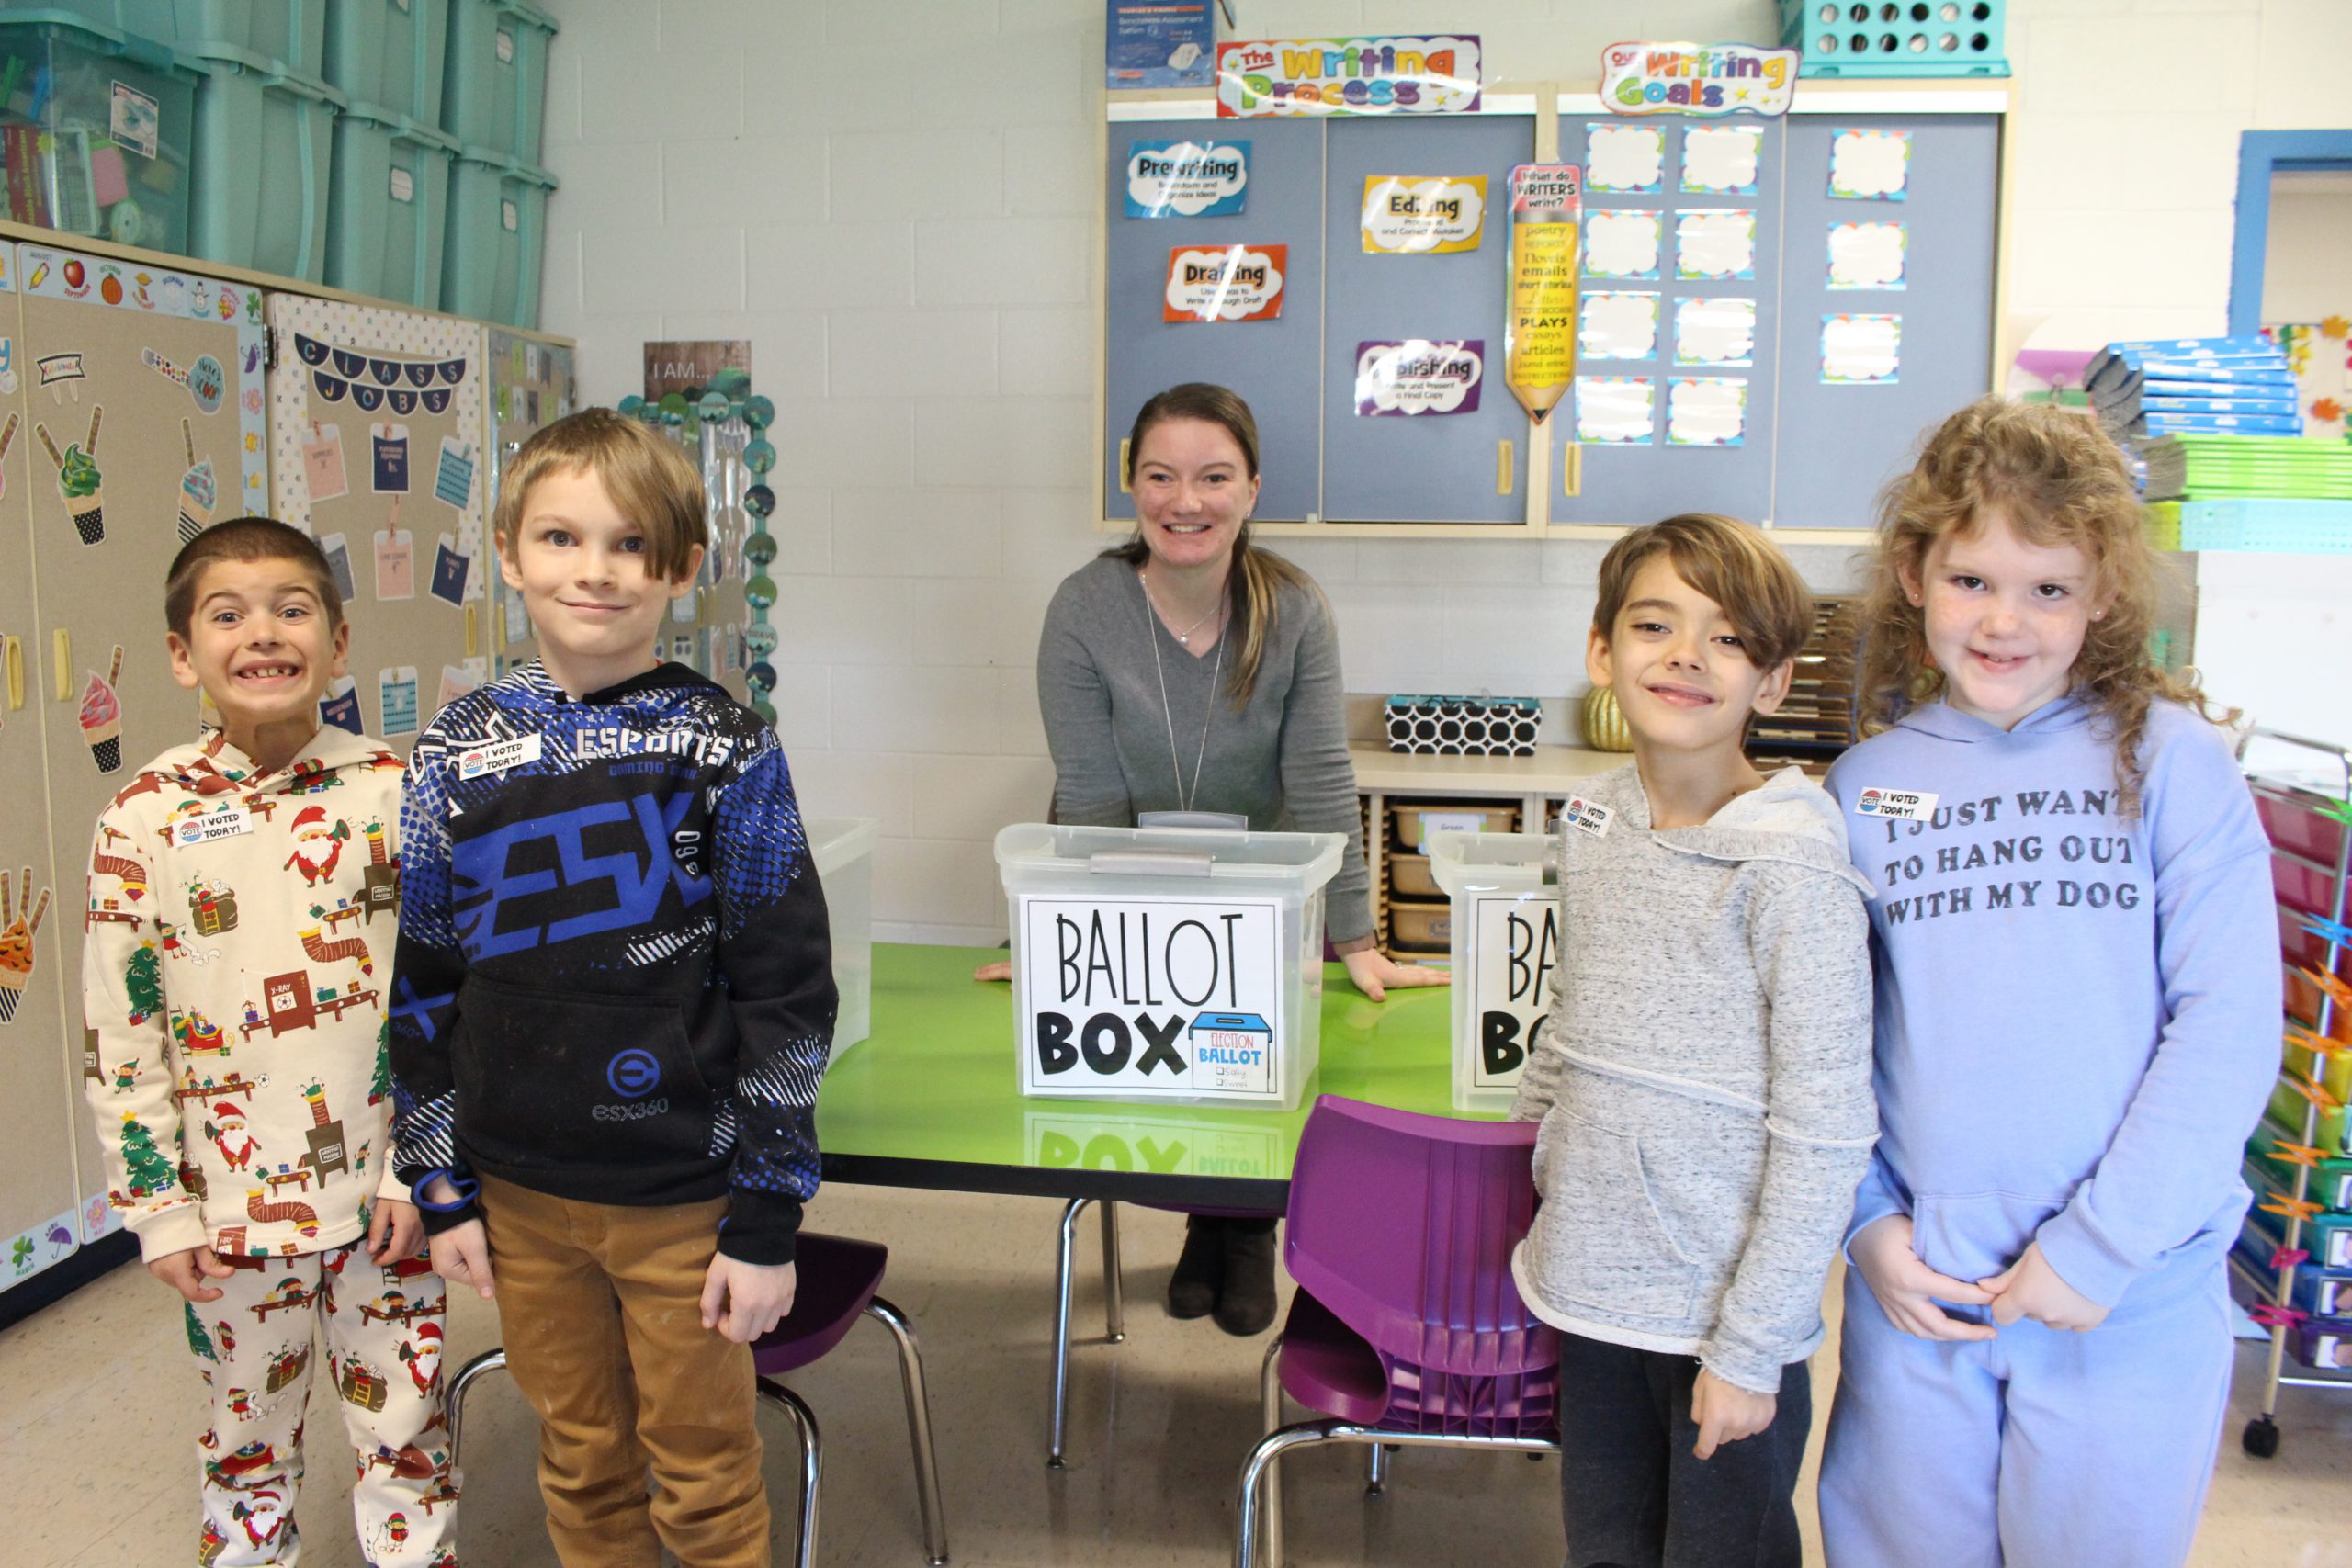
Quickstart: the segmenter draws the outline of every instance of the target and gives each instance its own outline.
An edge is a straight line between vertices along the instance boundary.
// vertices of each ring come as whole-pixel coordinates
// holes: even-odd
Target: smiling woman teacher
[[[1208,811],[1244,817],[1251,829],[1341,832],[1348,840],[1340,870],[1326,892],[1326,929],[1358,990],[1377,1001],[1392,987],[1445,984],[1442,972],[1393,964],[1376,950],[1355,782],[1347,749],[1339,649],[1328,602],[1304,571],[1250,544],[1247,522],[1260,490],[1256,423],[1245,400],[1225,388],[1193,382],[1156,394],[1136,415],[1128,444],[1128,479],[1137,514],[1137,536],[1072,574],[1061,584],[1046,615],[1037,661],[1041,709],[1056,771],[1055,819],[1073,825],[1129,826],[1148,811]],[[1228,1333],[1257,1334],[1273,1318],[1272,1220],[1193,1218],[1170,1291],[1170,1312],[1182,1318],[1214,1312]]]

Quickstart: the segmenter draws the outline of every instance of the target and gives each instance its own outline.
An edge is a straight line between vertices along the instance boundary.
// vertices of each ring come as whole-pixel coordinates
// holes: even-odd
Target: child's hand
[[[1699,1371],[1693,1392],[1691,1416],[1699,1432],[1693,1453],[1702,1461],[1711,1459],[1720,1445],[1747,1438],[1766,1430],[1776,1415],[1777,1395],[1750,1392],[1723,1380],[1703,1368]]]
[[[973,973],[973,980],[980,982],[1010,981],[1012,977],[1012,965],[1008,960],[1000,960],[978,965]]]
[[[2035,1243],[2004,1273],[1980,1282],[1993,1296],[1992,1316],[2004,1327],[2027,1317],[2055,1330],[2087,1332],[2099,1326],[2109,1310],[2078,1292],[2050,1266]]]
[[[203,1303],[220,1300],[224,1292],[203,1282],[207,1278],[226,1279],[235,1272],[208,1246],[200,1246],[148,1260],[146,1266],[153,1276],[178,1292],[189,1303]]]
[[[372,1207],[367,1241],[368,1255],[380,1268],[416,1256],[424,1235],[419,1213],[412,1202],[379,1198]]]
[[[1995,1327],[1951,1317],[1938,1305],[1939,1301],[1980,1306],[1995,1301],[1992,1291],[1937,1273],[1921,1261],[1913,1247],[1913,1223],[1908,1216],[1897,1214],[1872,1223],[1853,1237],[1849,1249],[1856,1268],[1890,1321],[1901,1331],[1926,1339],[1944,1341],[1982,1341],[1996,1337]]]
[[[720,1254],[713,1258],[700,1299],[703,1326],[718,1331],[734,1343],[748,1344],[774,1329],[790,1309],[797,1292],[797,1267],[793,1264],[764,1266],[747,1263]]]
[[[486,1229],[480,1220],[471,1220],[430,1237],[428,1248],[433,1269],[450,1283],[475,1289],[482,1299],[491,1300],[494,1293]]]

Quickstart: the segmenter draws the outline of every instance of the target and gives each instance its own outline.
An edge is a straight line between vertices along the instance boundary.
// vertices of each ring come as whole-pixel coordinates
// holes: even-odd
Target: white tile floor
[[[1127,1342],[1078,1348],[1070,1467],[1052,1473],[1043,1464],[1056,1205],[1046,1201],[829,1187],[812,1208],[811,1227],[888,1241],[893,1259],[884,1292],[915,1319],[926,1353],[954,1561],[967,1568],[1036,1568],[1044,1564],[1209,1567],[1230,1561],[1234,1474],[1257,1429],[1255,1378],[1263,1344],[1169,1320],[1157,1304],[1179,1243],[1177,1215],[1123,1209],[1129,1302]],[[7,1568],[156,1568],[190,1562],[199,1390],[174,1302],[134,1265],[0,1336],[0,1379],[14,1416],[0,1438],[0,1473],[9,1476]],[[1543,1565],[1562,1560],[1555,1465],[1511,1456],[1435,1451],[1397,1455],[1385,1499],[1364,1499],[1360,1450],[1311,1454],[1288,1465],[1289,1558],[1294,1564]],[[2195,1556],[2196,1568],[2352,1568],[2352,1395],[2286,1391],[2283,1451],[2268,1462],[2247,1459],[2236,1442],[2262,1371],[2261,1346],[2241,1347],[2238,1393]],[[820,1562],[917,1568],[923,1559],[894,1359],[881,1330],[862,1325],[833,1355],[792,1380],[817,1413],[826,1437]],[[503,1378],[490,1378],[469,1404],[461,1551],[470,1568],[535,1568],[556,1562],[540,1528],[528,1416]],[[307,1568],[359,1565],[347,1508],[349,1465],[332,1452],[341,1423],[322,1410],[301,1507]],[[453,1368],[497,1337],[492,1309],[469,1298],[453,1303],[447,1365]],[[778,1504],[779,1561],[789,1562],[791,1438],[780,1421],[772,1428],[768,1472]],[[1080,1330],[1102,1333],[1095,1247],[1081,1253]],[[1826,1412],[1835,1355],[1817,1357],[1817,1405]]]

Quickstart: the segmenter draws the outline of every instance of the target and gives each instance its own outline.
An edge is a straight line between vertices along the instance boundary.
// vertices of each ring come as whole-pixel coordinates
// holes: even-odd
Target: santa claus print
[[[286,1521],[283,1498],[273,1489],[262,1488],[233,1503],[232,1509],[232,1517],[242,1526],[253,1548],[257,1551],[276,1540]]]
[[[428,1322],[416,1325],[400,1347],[397,1355],[407,1365],[419,1393],[429,1393],[439,1374],[443,1350],[443,1330],[438,1324]]]
[[[296,847],[285,866],[300,872],[307,887],[334,875],[344,842],[351,837],[348,824],[339,820],[331,821],[322,807],[306,805],[290,823]]]
[[[258,1145],[248,1130],[243,1109],[232,1101],[221,1100],[212,1106],[213,1118],[206,1121],[203,1134],[216,1145],[230,1170],[248,1169]]]

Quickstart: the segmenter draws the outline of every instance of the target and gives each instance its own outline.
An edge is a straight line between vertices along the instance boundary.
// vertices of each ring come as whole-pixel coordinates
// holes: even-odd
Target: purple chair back
[[[1510,1250],[1528,1231],[1535,1206],[1531,1163],[1536,1123],[1473,1122],[1393,1110],[1326,1095],[1317,1098],[1301,1136],[1290,1185],[1285,1263],[1296,1283],[1374,1348],[1387,1377],[1387,1408],[1378,1424],[1408,1430],[1465,1436],[1547,1437],[1556,1433],[1558,1346],[1556,1331],[1530,1314],[1511,1278]]]

